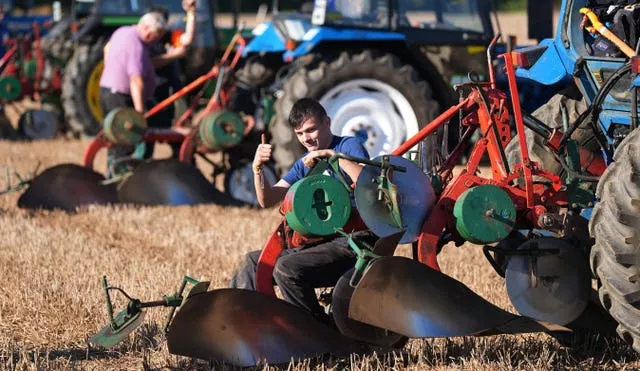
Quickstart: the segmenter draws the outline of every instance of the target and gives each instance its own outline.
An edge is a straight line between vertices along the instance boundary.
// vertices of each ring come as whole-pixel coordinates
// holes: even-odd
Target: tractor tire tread
[[[94,62],[98,57],[102,59],[102,50],[105,42],[99,40],[91,45],[82,45],[77,48],[66,69],[63,78],[62,94],[61,95],[65,118],[70,128],[76,135],[90,137],[95,136],[101,128],[102,124],[95,119],[87,103],[86,90],[86,81],[95,66]]]
[[[608,167],[600,179],[596,192],[600,201],[594,208],[589,224],[589,231],[595,242],[590,255],[591,268],[599,283],[598,291],[601,302],[618,323],[617,334],[640,353],[640,234],[638,230],[640,226],[640,154],[640,129],[636,129],[628,135],[618,147],[614,157],[616,161]]]

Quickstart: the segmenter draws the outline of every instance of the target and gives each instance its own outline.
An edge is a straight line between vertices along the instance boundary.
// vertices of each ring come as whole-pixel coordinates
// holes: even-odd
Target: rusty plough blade
[[[562,326],[548,326],[528,318],[509,313],[495,306],[476,294],[459,281],[410,259],[402,257],[385,257],[373,263],[358,285],[353,295],[349,309],[349,317],[356,320],[410,337],[445,337],[507,333],[538,332],[552,330],[562,330]]]
[[[218,360],[242,367],[253,366],[263,363],[286,363],[290,361],[327,353],[337,354],[346,353],[355,348],[354,342],[316,320],[309,314],[300,308],[271,296],[248,290],[234,289],[221,289],[195,295],[185,302],[172,321],[167,334],[168,348],[170,353],[210,360]]]

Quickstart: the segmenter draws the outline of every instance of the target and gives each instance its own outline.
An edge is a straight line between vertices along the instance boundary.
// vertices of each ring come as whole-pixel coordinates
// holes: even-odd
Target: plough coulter
[[[384,347],[397,346],[407,337],[477,336],[534,332],[568,332],[585,322],[583,316],[595,314],[586,325],[597,328],[609,318],[590,298],[592,293],[589,266],[586,221],[579,213],[594,204],[594,183],[606,168],[602,157],[589,155],[572,140],[520,111],[512,54],[506,53],[504,58],[511,97],[496,88],[492,72],[488,82],[480,82],[472,75],[468,83],[457,86],[466,96],[390,154],[371,159],[357,159],[339,154],[318,164],[307,176],[289,189],[281,208],[283,219],[265,243],[257,268],[257,292],[226,288],[187,296],[166,329],[170,353],[246,366],[267,363],[280,363],[324,353],[353,351],[364,343]],[[356,266],[339,280],[328,300],[335,328],[328,328],[301,309],[277,299],[273,286],[273,269],[282,250],[338,235],[344,235],[357,256]],[[505,278],[508,294],[519,315],[498,308],[440,270],[438,253],[448,242],[481,244],[490,265]],[[425,138],[459,118],[463,133],[460,142],[435,170],[419,166],[431,163],[422,149]],[[541,136],[566,169],[564,178],[547,171],[530,159],[525,139],[525,126]],[[328,167],[336,167],[340,157],[365,165],[353,190],[342,180],[322,175]],[[513,121],[520,148],[520,164],[509,166],[504,149],[512,137],[510,125]],[[393,255],[399,243],[413,243],[413,259]],[[374,245],[356,238],[351,233],[366,229],[380,237]],[[490,163],[490,175],[480,174],[480,161],[486,155]],[[462,169],[454,167],[468,148],[469,159]],[[354,192],[356,208],[352,208],[348,192]],[[477,131],[481,138],[472,144],[471,137]],[[412,160],[401,156],[416,154]]]

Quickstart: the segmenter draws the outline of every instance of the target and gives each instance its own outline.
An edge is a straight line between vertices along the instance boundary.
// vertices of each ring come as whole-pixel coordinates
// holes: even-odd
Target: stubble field
[[[19,193],[13,193],[0,197],[0,363],[0,369],[220,369],[229,367],[170,355],[162,332],[166,311],[161,309],[149,310],[143,326],[120,345],[109,351],[87,347],[87,339],[107,323],[101,277],[107,275],[111,283],[121,287],[135,297],[145,300],[156,300],[175,291],[183,275],[211,280],[211,288],[223,288],[245,252],[259,248],[280,218],[276,209],[261,210],[203,205],[195,207],[92,207],[73,213],[21,210],[15,206]],[[283,367],[296,370],[352,369],[359,370],[395,369],[635,369],[640,367],[639,356],[615,338],[605,339],[595,336],[573,348],[564,347],[547,334],[466,338],[411,340],[403,350],[338,358],[330,356],[305,360]],[[479,246],[467,245],[460,248],[450,245],[439,255],[443,271],[463,282],[492,303],[513,312],[502,280],[485,261]],[[0,166],[26,174],[40,163],[42,168],[65,162],[78,163],[87,142],[59,140],[30,143],[0,142]],[[398,254],[407,254],[409,249],[401,248]],[[0,187],[7,186],[3,178]]]

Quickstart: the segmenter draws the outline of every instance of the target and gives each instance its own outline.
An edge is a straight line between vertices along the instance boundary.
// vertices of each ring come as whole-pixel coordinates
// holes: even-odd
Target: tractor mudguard
[[[291,51],[286,51],[283,55],[283,60],[287,62],[311,53],[319,44],[329,42],[346,42],[356,40],[371,42],[405,41],[406,37],[404,34],[395,32],[354,29],[342,29],[325,27],[315,27],[306,32],[300,45],[295,49]]]
[[[559,82],[569,75],[564,65],[561,57],[556,48],[554,40],[543,40],[540,44],[540,46],[546,46],[546,49],[530,68],[517,68],[516,75],[519,78],[524,78],[532,80],[545,85],[552,85]]]
[[[257,53],[281,53],[285,51],[285,40],[276,29],[275,25],[269,22],[265,22],[260,24],[253,29],[252,33],[253,37],[243,50],[242,57],[245,58],[249,55]]]

